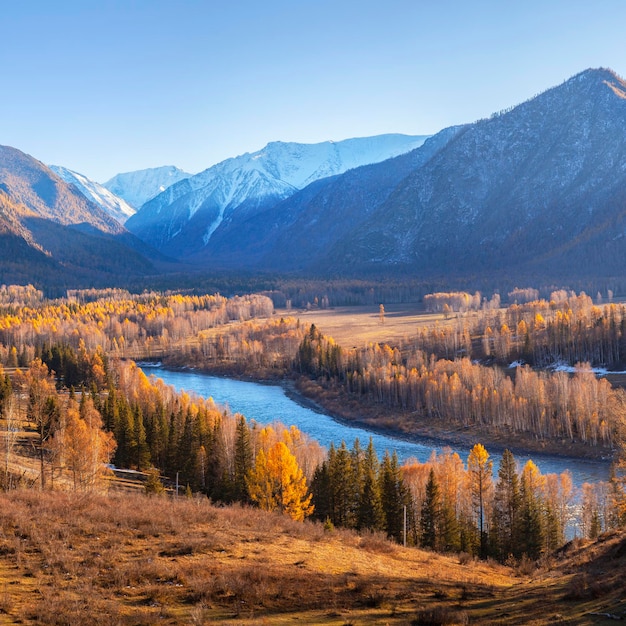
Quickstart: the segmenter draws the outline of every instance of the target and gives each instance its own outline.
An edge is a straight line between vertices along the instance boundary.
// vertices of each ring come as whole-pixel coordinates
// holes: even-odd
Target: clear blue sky
[[[610,67],[622,76],[626,71],[626,3],[622,0],[523,1],[389,0],[25,0],[2,3],[0,47],[0,144],[14,146],[47,163],[63,165],[102,182],[119,172],[172,164],[194,173],[224,159],[261,148],[272,140],[312,142],[385,133],[432,134],[445,127],[489,116],[492,112],[515,105],[589,67]]]

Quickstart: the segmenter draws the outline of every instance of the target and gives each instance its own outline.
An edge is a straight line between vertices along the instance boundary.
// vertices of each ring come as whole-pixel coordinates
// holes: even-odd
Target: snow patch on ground
[[[586,372],[590,372],[600,377],[610,374],[626,374],[626,371],[613,371],[603,367],[593,367],[585,368],[578,366],[573,366],[563,363],[557,363],[548,367],[549,370],[556,372],[575,373],[579,371]]]
[[[590,372],[599,377],[606,376],[610,374],[626,374],[626,371],[616,371],[610,370],[604,367],[589,367],[573,366],[562,362],[558,362],[546,367],[547,370],[554,372],[562,372],[570,374],[574,374],[577,372]],[[518,360],[509,364],[508,368],[513,369],[526,365],[524,361]]]
[[[513,362],[507,366],[511,369],[518,368],[516,367],[521,367],[525,365],[525,362],[522,360],[518,360]]]

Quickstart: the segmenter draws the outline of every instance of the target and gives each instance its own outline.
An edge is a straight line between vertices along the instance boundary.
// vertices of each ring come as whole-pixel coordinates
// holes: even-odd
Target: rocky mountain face
[[[189,177],[190,174],[174,166],[163,166],[161,167],[153,168],[118,174],[101,185],[116,196],[126,201],[133,209],[137,210],[144,204],[174,184]]]
[[[398,185],[383,206],[359,224],[332,251],[324,264],[341,263],[362,267],[418,267],[424,270],[479,271],[524,265],[537,267],[548,262],[559,268],[579,269],[583,274],[589,262],[615,261],[624,256],[622,240],[624,233],[624,199],[626,184],[626,84],[609,70],[588,70],[510,111],[465,127],[440,151]]]
[[[0,146],[0,189],[13,201],[24,206],[38,217],[55,221],[64,225],[76,225],[81,224],[111,234],[124,232],[122,226],[114,219],[99,207],[90,202],[77,190],[69,185],[42,163],[30,156],[12,147]]]
[[[0,236],[3,243],[0,256],[0,282],[34,282],[41,285],[81,284],[95,284],[99,281],[110,282],[119,275],[131,276],[153,271],[152,263],[146,257],[147,247],[124,229],[122,225],[95,203],[91,202],[73,185],[68,184],[44,164],[14,148],[0,145]]]
[[[364,164],[378,162],[409,151],[423,143],[426,137],[413,137],[402,135],[385,135],[381,136],[315,144],[303,144],[278,142],[270,143],[261,151],[229,159],[172,186],[146,204],[126,223],[129,230],[151,245],[172,256],[187,257],[212,247],[214,237],[219,237],[222,230],[260,213],[318,180],[341,173]]]
[[[73,184],[86,198],[99,206],[117,221],[122,224],[131,216],[136,212],[126,201],[117,196],[100,184],[89,179],[85,176],[81,174],[60,166],[50,165],[49,168],[68,184]]]

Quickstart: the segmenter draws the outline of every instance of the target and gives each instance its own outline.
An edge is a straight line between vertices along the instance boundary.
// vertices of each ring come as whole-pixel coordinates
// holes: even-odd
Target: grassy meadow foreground
[[[564,547],[559,559],[546,558],[538,568],[525,563],[514,568],[475,560],[466,555],[448,556],[398,545],[377,534],[359,535],[349,531],[325,531],[321,524],[295,522],[287,517],[250,508],[212,506],[206,498],[172,500],[135,494],[85,495],[17,490],[0,496],[0,623],[45,624],[337,624],[598,624],[613,621],[599,614],[622,615],[626,612],[626,585],[621,575],[626,564],[626,536],[614,534]]]

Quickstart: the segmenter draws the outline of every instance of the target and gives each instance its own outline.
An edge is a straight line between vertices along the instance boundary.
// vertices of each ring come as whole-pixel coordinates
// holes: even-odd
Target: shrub
[[[458,610],[445,606],[441,606],[422,610],[417,613],[416,619],[411,622],[413,626],[449,626],[458,625],[463,626],[469,623],[468,614],[462,610]]]

